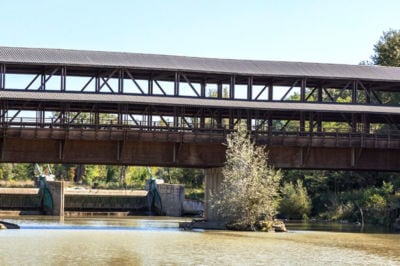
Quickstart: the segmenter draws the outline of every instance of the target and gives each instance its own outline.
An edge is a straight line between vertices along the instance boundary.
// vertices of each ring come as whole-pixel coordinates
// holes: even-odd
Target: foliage
[[[0,164],[0,180],[11,180],[12,178],[12,164],[4,163],[2,164]]]
[[[202,188],[204,179],[204,175],[203,170],[199,169],[189,168],[161,168],[158,174],[165,181],[169,183],[182,184],[184,184],[186,188]]]
[[[384,32],[383,33],[379,40],[374,46],[374,54],[371,58],[373,63],[377,65],[389,66],[393,66],[400,67],[400,30],[395,30],[391,29],[391,30]]]
[[[307,219],[310,213],[311,209],[311,200],[308,194],[306,189],[303,185],[303,182],[298,178],[296,185],[291,182],[285,183],[281,189],[281,198],[279,206],[279,210],[282,215],[287,218],[296,219],[303,219],[303,218]]]
[[[383,33],[379,40],[374,46],[374,53],[371,57],[372,61],[371,63],[377,65],[399,67],[400,65],[400,30],[395,30],[391,29]],[[378,94],[382,101],[387,104],[400,104],[400,94],[395,92],[383,92],[379,91]]]
[[[203,200],[205,192],[204,193],[204,188],[186,188],[185,191],[185,197],[186,199],[197,200]]]
[[[212,196],[213,206],[218,214],[230,224],[239,223],[254,229],[255,224],[260,217],[272,218],[276,213],[276,199],[278,196],[278,187],[281,173],[268,166],[267,161],[267,154],[264,146],[257,146],[252,142],[246,129],[242,125],[237,131],[227,136],[226,164],[223,169],[223,179],[220,186],[220,191],[216,194]]]

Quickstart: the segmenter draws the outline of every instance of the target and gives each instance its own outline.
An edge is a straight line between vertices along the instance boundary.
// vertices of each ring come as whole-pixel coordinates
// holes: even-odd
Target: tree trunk
[[[83,177],[85,173],[85,165],[80,164],[80,165],[77,166],[75,171],[74,182],[77,183],[81,184],[82,182]]]
[[[355,203],[358,208],[360,212],[361,218],[361,230],[359,231],[363,232],[364,228],[364,217],[362,208],[361,208],[357,202],[355,202]]]
[[[125,166],[121,166],[120,171],[119,184],[124,186],[125,188],[126,184],[126,174],[127,166],[123,165]]]

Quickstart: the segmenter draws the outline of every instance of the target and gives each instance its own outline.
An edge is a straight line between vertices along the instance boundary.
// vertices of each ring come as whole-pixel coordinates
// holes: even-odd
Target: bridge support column
[[[53,205],[52,215],[57,216],[63,217],[64,215],[64,198],[65,200],[64,193],[64,182],[62,181],[47,181],[46,183],[52,197]]]
[[[209,169],[205,169],[205,208],[204,213],[205,219],[209,220],[210,221],[220,220],[219,217],[216,212],[212,207],[211,195],[212,195],[218,192],[223,178],[222,172],[222,168],[207,168]]]

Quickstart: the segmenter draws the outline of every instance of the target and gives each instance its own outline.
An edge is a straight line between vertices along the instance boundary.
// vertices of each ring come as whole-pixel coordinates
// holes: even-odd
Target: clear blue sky
[[[360,61],[368,59],[373,52],[373,47],[383,32],[389,29],[400,29],[400,1],[396,0],[291,0],[249,0],[245,1],[223,0],[186,1],[162,0],[137,1],[133,0],[64,0],[17,0],[9,1],[3,0],[0,4],[0,46],[40,47],[137,52],[227,58],[321,62],[358,64]]]

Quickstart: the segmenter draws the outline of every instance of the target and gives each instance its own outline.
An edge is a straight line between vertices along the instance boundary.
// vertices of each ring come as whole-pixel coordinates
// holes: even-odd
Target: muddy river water
[[[66,218],[62,221],[39,217],[14,218],[1,219],[20,224],[21,230],[0,230],[0,265],[400,265],[400,234],[315,231],[307,230],[295,225],[288,225],[289,233],[264,233],[196,230],[192,231],[184,231],[178,228],[178,220],[170,218],[133,217],[123,218],[92,217],[80,218]]]

